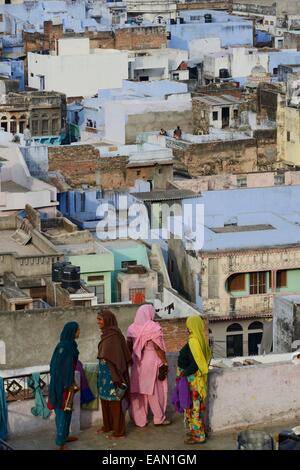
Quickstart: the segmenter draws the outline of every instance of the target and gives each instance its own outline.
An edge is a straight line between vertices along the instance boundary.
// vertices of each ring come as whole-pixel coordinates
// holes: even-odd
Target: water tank
[[[63,269],[61,279],[61,286],[66,289],[70,288],[75,290],[75,291],[79,289],[80,287],[80,266],[66,265]]]
[[[229,70],[224,68],[223,68],[219,70],[219,78],[229,78]]]
[[[205,13],[204,18],[205,23],[212,23],[212,15],[210,14],[206,14]]]
[[[65,261],[63,262],[56,262],[52,264],[52,281],[55,282],[61,282],[62,276],[62,274],[64,267],[71,264],[70,262]]]

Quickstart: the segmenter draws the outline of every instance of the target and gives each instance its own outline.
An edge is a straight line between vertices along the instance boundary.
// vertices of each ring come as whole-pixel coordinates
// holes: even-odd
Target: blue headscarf
[[[77,322],[69,322],[64,327],[60,336],[60,341],[57,345],[52,356],[50,367],[50,373],[49,400],[54,408],[61,408],[63,401],[64,390],[69,388],[74,382],[74,371],[78,359],[79,353],[75,340],[75,336],[79,326]]]

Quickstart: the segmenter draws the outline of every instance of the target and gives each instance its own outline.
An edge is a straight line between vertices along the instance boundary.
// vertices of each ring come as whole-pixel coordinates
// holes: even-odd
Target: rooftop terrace
[[[33,255],[39,255],[42,253],[37,247],[30,243],[26,245],[22,245],[13,240],[11,237],[15,232],[14,230],[3,230],[0,232],[1,240],[0,249],[0,253],[15,253],[20,256]]]
[[[173,422],[171,426],[166,427],[156,427],[151,423],[145,428],[137,428],[130,422],[127,427],[127,434],[126,439],[115,441],[108,441],[104,435],[96,435],[96,431],[97,427],[92,427],[80,432],[78,441],[70,444],[69,447],[72,450],[114,450],[118,451],[125,450],[200,450],[235,450],[237,447],[237,437],[238,429],[225,433],[219,433],[211,434],[206,443],[199,446],[190,446],[184,444],[184,436],[182,416],[174,415],[172,417]],[[17,450],[52,450],[56,448],[54,441],[54,433],[50,431],[46,431],[42,433],[34,432],[27,435],[19,436],[9,440],[9,444]],[[286,429],[290,429],[299,424],[299,421],[282,421],[284,422],[269,425],[250,427],[250,429],[263,430],[275,436],[278,432]]]

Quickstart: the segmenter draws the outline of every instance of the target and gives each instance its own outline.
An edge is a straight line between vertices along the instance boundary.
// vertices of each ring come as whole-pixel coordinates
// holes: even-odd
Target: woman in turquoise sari
[[[55,409],[56,437],[56,445],[59,446],[59,450],[67,450],[65,443],[77,440],[77,438],[69,435],[69,431],[72,415],[72,411],[65,411],[65,405],[68,394],[75,382],[74,375],[79,353],[75,339],[79,338],[80,332],[78,323],[74,322],[69,322],[64,327],[60,336],[60,341],[57,345],[53,353],[50,365],[50,383],[49,388],[48,409]]]

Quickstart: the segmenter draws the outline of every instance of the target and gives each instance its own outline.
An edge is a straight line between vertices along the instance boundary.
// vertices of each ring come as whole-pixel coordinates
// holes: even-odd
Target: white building
[[[10,214],[14,214],[24,209],[26,204],[30,204],[33,208],[38,209],[49,214],[50,218],[56,216],[56,208],[58,204],[57,199],[57,189],[53,186],[45,182],[31,176],[22,154],[17,144],[7,143],[1,146],[0,153],[0,216],[6,216]]]
[[[188,51],[169,48],[164,49],[149,49],[141,51],[129,51],[129,80],[148,81],[165,79],[184,80],[188,80],[189,76],[189,72],[186,63],[188,59]]]
[[[203,62],[203,71],[202,82],[207,83],[214,82],[218,79],[226,79],[230,78],[239,79],[245,79],[250,75],[252,70],[258,63],[267,70],[269,66],[269,54],[266,52],[259,52],[256,48],[238,47],[234,47],[222,51],[205,55]]]
[[[177,15],[176,4],[176,0],[127,0],[127,7],[128,17],[134,19],[136,18],[141,21],[143,20],[154,21],[161,23],[167,22],[168,20],[173,19],[175,20]]]
[[[75,123],[75,115],[77,112],[77,121],[81,127],[81,135],[83,138],[85,128],[93,128],[93,134],[89,133],[89,141],[91,136],[95,136],[97,141],[99,138],[94,132],[104,133],[105,123],[105,103],[126,100],[143,100],[152,97],[166,100],[168,95],[183,95],[187,93],[187,85],[176,81],[164,80],[140,81],[133,82],[133,81],[124,80],[121,89],[99,90],[97,96],[84,99],[81,105],[72,104],[68,106],[68,120]],[[122,140],[118,143],[124,143]]]
[[[32,53],[28,53],[28,83],[30,87],[41,90],[51,91],[58,91],[64,93],[69,97],[92,96],[100,89],[120,88],[122,85],[122,80],[128,78],[128,53],[125,51],[120,51],[113,49],[89,49],[89,38],[72,39],[62,39],[58,40],[58,51],[47,55]]]

